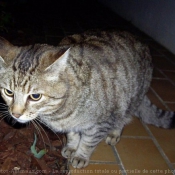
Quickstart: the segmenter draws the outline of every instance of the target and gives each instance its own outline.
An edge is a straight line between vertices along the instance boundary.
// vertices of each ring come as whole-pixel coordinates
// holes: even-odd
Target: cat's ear
[[[19,50],[19,48],[13,45],[8,41],[5,39],[1,37],[0,38],[0,55],[1,59],[0,60],[0,65],[1,63],[1,62],[9,64],[13,59]]]
[[[70,48],[68,48],[64,49],[66,48],[62,49],[55,55],[57,58],[53,63],[46,68],[45,69],[44,71],[46,76],[47,76],[47,79],[51,79],[53,80],[58,78],[58,75],[60,71],[64,71],[64,70],[66,66],[70,51]]]
[[[58,58],[50,65],[45,69],[45,72],[56,72],[58,69],[63,68],[66,66],[67,61],[69,54],[70,48],[69,48],[67,49],[66,49],[59,51],[56,55]]]

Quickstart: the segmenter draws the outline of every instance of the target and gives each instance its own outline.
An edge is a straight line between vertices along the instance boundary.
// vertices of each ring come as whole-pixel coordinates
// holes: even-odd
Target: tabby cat
[[[105,138],[107,144],[114,145],[119,141],[123,127],[131,121],[133,114],[141,119],[146,123],[155,125],[159,127],[168,128],[174,127],[175,113],[159,109],[151,103],[145,94],[148,90],[152,76],[152,66],[150,53],[148,47],[137,40],[138,39],[126,32],[104,32],[106,31],[96,32],[92,31],[65,37],[57,47],[52,46],[45,44],[38,44],[21,47],[14,46],[4,39],[0,37],[0,85],[1,95],[8,106],[8,110],[10,115],[19,122],[24,123],[31,121],[40,121],[57,132],[67,132],[67,144],[62,151],[63,156],[70,159],[73,167],[78,168],[87,167],[90,157],[97,144]]]

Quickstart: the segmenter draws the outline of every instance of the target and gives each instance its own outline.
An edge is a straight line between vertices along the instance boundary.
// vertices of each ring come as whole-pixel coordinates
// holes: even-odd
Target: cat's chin
[[[23,123],[27,123],[31,120],[24,120],[19,118],[15,118],[13,117],[17,122],[21,123],[25,124]]]
[[[31,120],[24,120],[18,119],[16,120],[20,123],[27,123]]]

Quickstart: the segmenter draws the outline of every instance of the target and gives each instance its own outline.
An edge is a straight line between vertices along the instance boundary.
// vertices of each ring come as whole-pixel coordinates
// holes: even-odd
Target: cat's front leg
[[[73,156],[71,158],[71,162],[73,167],[76,168],[82,168],[86,167],[89,163],[89,160],[92,153],[96,147],[99,142],[106,136],[104,133],[103,133],[98,132],[93,134],[91,133],[81,134],[81,139],[77,150]]]
[[[67,143],[65,147],[63,148],[61,152],[63,157],[67,158],[71,158],[74,154],[78,148],[78,147],[80,140],[80,134],[78,133],[73,132],[69,132],[68,134],[67,132]]]

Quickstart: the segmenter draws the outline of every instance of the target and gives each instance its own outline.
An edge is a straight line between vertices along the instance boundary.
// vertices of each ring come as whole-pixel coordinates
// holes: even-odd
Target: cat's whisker
[[[46,150],[46,145],[42,134],[39,127],[38,127],[37,123],[33,120],[31,122],[34,126],[36,129],[38,133],[41,137],[43,141],[44,147]]]
[[[7,117],[8,122],[10,122],[10,120],[12,116],[10,114],[8,109],[10,108],[5,104],[4,103],[0,103],[0,114],[1,112],[0,117],[5,115],[5,117],[3,117],[3,119]],[[13,127],[17,122],[15,119],[13,119],[11,123]],[[1,105],[2,105],[2,106],[1,107]]]
[[[14,126],[17,122],[14,118],[12,121],[12,126]]]
[[[0,105],[0,108],[3,108],[8,109],[8,106],[6,106]]]
[[[0,115],[3,114],[9,114],[10,115],[8,111],[1,111],[0,109]]]
[[[6,111],[2,111],[4,112],[0,113],[0,116],[5,115],[11,115]]]
[[[44,133],[47,138],[47,139],[49,143],[50,151],[51,149],[51,145],[50,140],[47,134],[44,129],[37,120],[34,120],[34,121],[37,125]],[[44,140],[43,139],[43,141],[44,141]]]
[[[10,122],[11,116],[9,114],[7,117],[8,122]]]
[[[0,107],[0,112],[6,112],[4,111],[9,112],[8,108],[6,107],[5,107],[1,109]]]
[[[7,112],[2,112],[4,113],[0,113],[0,117],[9,117],[9,113]]]
[[[66,143],[62,142],[62,141],[58,135],[50,126],[43,122],[40,118],[38,118],[34,119],[43,124],[51,130],[57,137],[61,143],[62,148],[64,146],[65,146]]]
[[[2,120],[5,120],[3,119],[7,117],[5,116],[1,116],[2,118],[1,117],[0,122],[1,124]]]
[[[0,103],[0,105],[2,105],[8,107],[8,105],[4,103]]]
[[[0,104],[0,109],[8,109],[8,106],[1,106]]]
[[[9,112],[10,111],[3,111],[0,116],[1,118],[1,116],[4,117],[3,119],[7,117],[8,122],[10,122],[10,121],[12,118],[12,117]],[[18,122],[14,119],[11,121],[12,126],[13,126]]]
[[[11,116],[8,111],[4,111],[6,112],[2,111],[4,112],[0,113],[0,117],[1,117],[0,121],[1,123],[3,119],[6,118],[7,118],[8,122],[10,121],[11,117]]]
[[[0,105],[0,108],[8,109],[8,106],[6,106]]]

